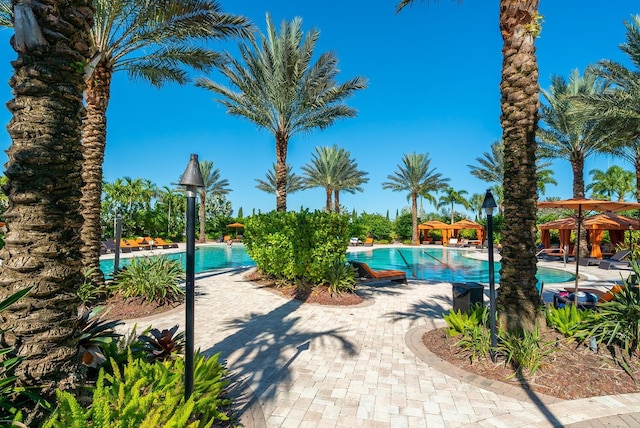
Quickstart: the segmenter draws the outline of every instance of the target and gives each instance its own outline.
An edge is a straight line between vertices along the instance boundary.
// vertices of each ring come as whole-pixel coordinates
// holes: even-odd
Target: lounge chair
[[[116,244],[114,240],[112,239],[106,239],[108,240],[101,241],[101,247],[104,247],[108,253],[115,253],[116,249]]]
[[[457,247],[458,245],[458,239],[456,238],[450,238],[449,242],[449,246],[452,246]]]
[[[599,289],[591,288],[579,288],[579,292],[590,293],[596,296],[598,300],[598,303],[602,303],[612,301],[616,293],[622,290],[622,286],[618,285],[614,285],[610,290],[603,291]],[[565,287],[564,290],[569,293],[574,293],[575,288],[571,287]]]
[[[169,243],[158,237],[153,240],[154,242],[154,246],[156,246],[164,249],[177,248],[178,248],[178,244],[176,243]]]
[[[352,266],[357,269],[358,276],[361,282],[386,281],[390,281],[403,283],[407,283],[406,273],[399,270],[372,270],[366,263],[355,261],[348,261]]]
[[[602,269],[608,270],[612,268],[620,268],[629,267],[629,263],[626,259],[632,252],[628,250],[622,250],[615,253],[611,258],[602,260],[598,263],[598,267]]]
[[[123,253],[129,253],[133,251],[134,251],[134,247],[127,242],[126,240],[122,239],[120,241],[120,251]],[[136,251],[139,250],[139,246],[136,245],[135,249]]]
[[[364,246],[373,246],[374,240],[374,238],[372,237],[367,237],[364,242],[363,245]]]
[[[602,261],[607,261],[620,262],[625,263],[624,259],[629,256],[630,252],[629,250],[622,250],[617,252],[610,257],[601,259],[589,257],[581,258],[579,262],[580,266],[599,266]]]
[[[362,245],[363,243],[360,239],[356,237],[351,237],[349,243],[351,246],[355,246]]]

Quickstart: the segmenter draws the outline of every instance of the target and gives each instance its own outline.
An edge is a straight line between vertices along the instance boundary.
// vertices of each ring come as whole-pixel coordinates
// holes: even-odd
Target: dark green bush
[[[248,253],[262,271],[277,278],[321,284],[327,281],[329,272],[336,260],[344,261],[349,239],[349,218],[344,215],[317,211],[312,213],[306,210],[299,212],[272,212],[251,217],[245,224],[245,234],[243,239]]]

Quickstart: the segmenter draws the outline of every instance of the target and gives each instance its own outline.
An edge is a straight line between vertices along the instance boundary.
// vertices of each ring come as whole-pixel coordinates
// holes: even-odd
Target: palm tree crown
[[[302,30],[302,20],[296,17],[289,23],[283,21],[278,35],[269,14],[266,15],[267,32],[258,41],[253,37],[239,46],[241,61],[225,54],[225,63],[218,66],[221,73],[229,80],[231,87],[224,86],[205,78],[197,79],[197,85],[212,91],[221,96],[217,101],[226,107],[229,114],[243,117],[273,134],[276,141],[276,203],[278,211],[286,211],[286,158],[289,139],[296,134],[317,128],[322,129],[327,128],[340,118],[355,117],[356,111],[342,102],[356,91],[366,87],[366,80],[360,76],[339,84],[334,80],[338,73],[337,58],[331,53],[320,54],[316,62],[311,62],[320,31],[313,29],[305,35]]]
[[[276,164],[272,163],[272,169],[267,171],[265,175],[266,180],[258,179],[254,179],[257,183],[256,188],[267,193],[276,194]],[[304,188],[304,180],[294,172],[292,172],[292,168],[290,164],[287,164],[286,169],[286,190],[287,194],[292,194]]]
[[[332,147],[317,147],[316,152],[312,156],[312,161],[301,168],[305,174],[305,187],[309,188],[316,187],[323,187],[325,190],[326,198],[325,211],[330,212],[332,208],[332,196],[334,197],[333,208],[335,212],[340,212],[339,192],[342,190],[352,193],[364,190],[359,186],[369,181],[364,176],[369,173],[357,170],[357,164],[350,156],[350,152],[335,145]]]
[[[419,195],[426,196],[433,192],[444,188],[449,180],[448,178],[443,178],[441,174],[435,172],[435,168],[430,169],[430,159],[428,154],[416,153],[414,152],[410,154],[404,154],[402,160],[402,164],[397,165],[398,169],[393,175],[388,175],[388,181],[382,183],[382,188],[394,191],[404,191],[409,192],[408,197],[412,203],[411,209],[412,215],[412,241],[415,246],[418,242],[417,223],[417,199]]]
[[[578,70],[573,70],[568,83],[564,78],[557,76],[552,77],[552,83],[549,90],[540,90],[547,103],[541,106],[541,120],[544,126],[538,130],[537,135],[541,152],[544,157],[565,159],[570,162],[573,172],[573,197],[584,198],[584,163],[586,158],[595,153],[605,150],[608,136],[603,134],[596,122],[579,111],[577,97],[584,95],[597,95],[606,92],[608,87],[607,83],[598,79],[592,68],[587,68],[583,76],[580,76]]]
[[[468,192],[464,190],[456,191],[450,186],[444,189],[444,195],[441,196],[438,201],[438,208],[445,206],[450,206],[451,210],[450,215],[450,223],[453,224],[454,222],[454,213],[455,215],[454,206],[456,204],[464,205],[463,206],[468,209],[470,205],[467,199],[463,195],[467,194]]]

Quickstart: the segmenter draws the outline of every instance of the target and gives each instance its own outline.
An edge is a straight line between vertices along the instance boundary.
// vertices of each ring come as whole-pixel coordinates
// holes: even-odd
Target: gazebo
[[[459,230],[472,229],[476,230],[477,234],[477,238],[481,243],[484,241],[485,227],[477,223],[467,219],[463,219],[448,226],[453,230],[453,235],[457,236]]]
[[[608,229],[611,241],[614,246],[621,242],[624,242],[624,232],[630,230],[638,230],[640,227],[640,221],[611,213],[601,213],[584,219],[584,229],[588,231],[589,241],[591,244],[591,250],[590,257],[602,259],[602,255],[600,245],[602,241],[604,231]],[[560,246],[563,248],[570,244],[570,235],[572,230],[576,229],[575,218],[571,217],[553,221],[539,225],[541,232],[541,242],[547,249],[550,245],[550,230],[558,230],[560,237]]]
[[[434,229],[441,230],[442,234],[442,240],[443,244],[449,241],[450,235],[451,225],[438,220],[431,220],[426,222],[425,222],[418,225],[418,231],[425,230],[430,230]]]

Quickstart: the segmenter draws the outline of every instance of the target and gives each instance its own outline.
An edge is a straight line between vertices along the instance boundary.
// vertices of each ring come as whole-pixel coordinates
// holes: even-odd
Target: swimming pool
[[[488,283],[488,261],[478,260],[463,256],[463,251],[436,248],[381,248],[370,251],[354,252],[347,254],[348,259],[364,262],[374,269],[396,269],[405,271],[408,277],[429,280],[449,282],[471,282]],[[560,283],[574,280],[575,276],[565,271],[538,267],[537,279],[546,283]],[[496,283],[499,282],[500,263],[496,261],[495,266]]]
[[[451,282],[473,282],[488,283],[488,262],[462,256],[463,251],[449,250],[438,248],[379,248],[369,251],[347,253],[348,259],[362,261],[375,269],[398,269],[407,272],[408,277],[429,280]],[[199,273],[218,269],[248,266],[255,266],[255,262],[249,257],[243,246],[236,245],[231,247],[225,246],[205,246],[197,247],[195,254],[195,271]],[[573,280],[574,276],[567,272],[552,269],[538,268],[538,279],[547,283],[559,283]],[[111,276],[113,269],[113,259],[100,260],[100,267],[106,276]],[[184,268],[185,264],[185,252],[167,254],[168,258],[181,260]],[[120,258],[120,266],[127,266],[130,262],[130,258]],[[499,282],[499,274],[500,264],[495,262],[496,283]]]
[[[254,266],[255,262],[249,257],[243,246],[236,245],[230,247],[226,246],[202,246],[196,248],[195,257],[195,272],[199,273],[218,269],[248,266]],[[114,259],[100,260],[100,268],[106,276],[111,276],[113,271]],[[185,252],[179,253],[170,253],[166,254],[167,258],[172,259],[181,260],[184,269],[186,267]],[[130,264],[130,258],[120,258],[120,267],[126,266]]]

